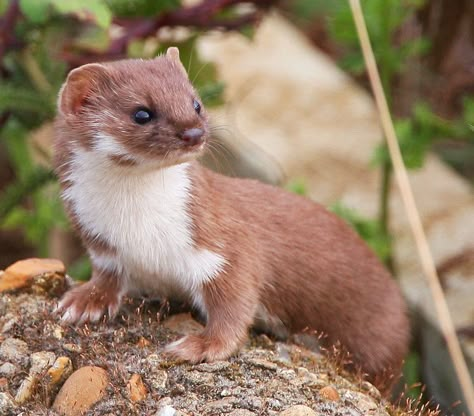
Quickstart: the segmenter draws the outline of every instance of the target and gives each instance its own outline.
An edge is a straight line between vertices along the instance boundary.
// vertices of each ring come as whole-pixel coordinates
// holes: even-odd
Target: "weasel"
[[[309,328],[326,333],[328,343],[340,342],[351,354],[353,362],[371,376],[381,375],[386,369],[399,370],[407,348],[409,328],[404,301],[395,282],[373,253],[348,225],[320,205],[305,198],[253,180],[226,177],[206,169],[195,160],[205,149],[209,139],[208,116],[180,61],[178,48],[169,48],[166,54],[150,60],[128,60],[99,64],[87,64],[71,71],[59,94],[57,117],[55,123],[55,166],[60,181],[65,209],[89,252],[93,270],[90,281],[67,292],[58,305],[63,321],[70,323],[92,322],[117,313],[124,295],[138,296],[144,294],[181,299],[191,302],[205,317],[206,325],[202,333],[187,336],[167,346],[167,353],[178,359],[196,362],[226,359],[243,344],[251,325],[262,326],[281,336]]]

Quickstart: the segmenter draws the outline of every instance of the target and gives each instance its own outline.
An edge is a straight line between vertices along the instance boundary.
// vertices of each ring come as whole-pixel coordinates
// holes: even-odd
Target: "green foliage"
[[[111,24],[112,13],[105,0],[101,0],[20,0],[20,7],[22,12],[31,23],[38,24],[46,23],[52,14],[67,15],[71,15],[81,20],[94,23],[101,27],[107,27]]]
[[[381,232],[381,224],[376,220],[368,219],[361,216],[354,210],[339,202],[332,205],[330,209],[337,215],[343,219],[354,228],[354,229],[367,243],[374,251],[382,261],[386,261],[390,254],[391,247],[389,237]]]
[[[114,15],[122,17],[137,17],[141,16],[148,17],[177,8],[180,4],[180,0],[162,0],[158,1],[142,0],[106,0],[104,1],[110,8]]]
[[[306,196],[308,192],[307,189],[307,185],[304,180],[300,179],[293,179],[288,185],[287,183],[286,189],[290,191],[299,195]]]

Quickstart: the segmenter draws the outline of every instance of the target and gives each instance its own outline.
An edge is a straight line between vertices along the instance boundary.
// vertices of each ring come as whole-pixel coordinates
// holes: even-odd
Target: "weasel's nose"
[[[202,129],[198,128],[192,128],[190,129],[185,130],[181,133],[180,137],[183,141],[190,145],[195,145],[201,143],[204,132]]]

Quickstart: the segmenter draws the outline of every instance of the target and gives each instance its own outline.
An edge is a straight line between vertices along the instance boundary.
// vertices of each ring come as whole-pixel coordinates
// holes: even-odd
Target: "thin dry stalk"
[[[349,0],[351,8],[369,77],[379,113],[394,170],[406,212],[416,244],[423,270],[428,282],[431,291],[440,325],[449,350],[464,397],[465,402],[470,414],[474,416],[474,388],[455,330],[436,270],[435,266],[417,208],[409,181],[407,171],[402,158],[394,127],[383,90],[378,70],[369,38],[363,14],[360,4],[360,0]]]

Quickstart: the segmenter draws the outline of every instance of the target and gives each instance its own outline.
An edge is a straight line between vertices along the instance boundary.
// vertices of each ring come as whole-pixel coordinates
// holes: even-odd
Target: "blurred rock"
[[[25,341],[15,338],[7,338],[1,343],[0,348],[0,359],[24,366],[28,365],[29,359],[29,350],[28,345]]]
[[[139,374],[133,374],[127,384],[127,388],[130,399],[133,402],[137,402],[141,401],[145,399],[148,393],[146,386],[145,386],[141,377]]]
[[[327,400],[336,401],[340,400],[340,398],[339,394],[335,388],[331,386],[322,387],[319,391],[320,396]]]
[[[0,276],[0,292],[13,291],[13,290],[26,289],[31,290],[33,293],[44,294],[48,293],[57,296],[61,294],[66,290],[65,271],[64,265],[61,261],[52,259],[44,259],[32,258],[19,261],[8,267]]]
[[[308,407],[303,405],[297,405],[289,408],[285,410],[278,415],[283,416],[318,416],[318,415],[315,411]]]
[[[62,415],[67,416],[78,416],[84,414],[93,405],[105,395],[105,390],[108,383],[108,376],[106,371],[99,367],[86,366],[77,370],[68,378],[56,397],[53,405],[53,409]]]

